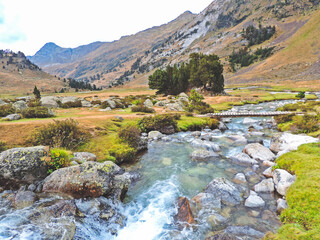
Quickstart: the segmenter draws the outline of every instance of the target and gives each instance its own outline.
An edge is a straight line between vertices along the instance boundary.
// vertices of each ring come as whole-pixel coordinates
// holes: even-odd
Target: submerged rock
[[[252,228],[248,226],[230,226],[225,229],[225,233],[231,234],[236,236],[239,237],[250,237],[259,238],[263,238],[265,234]]]
[[[276,156],[271,152],[271,150],[258,143],[253,143],[251,144],[246,145],[243,151],[243,152],[247,154],[251,157],[256,160],[265,161],[274,161]]]
[[[122,198],[127,191],[130,184],[130,177],[124,175],[122,169],[112,162],[106,162],[102,163],[94,162],[85,162],[84,164],[60,169],[55,171],[44,180],[43,191],[50,193],[57,193],[66,194],[76,198],[97,197],[101,196],[110,197],[118,199]]]
[[[0,186],[6,189],[19,189],[23,185],[27,184],[28,185],[34,183],[34,182],[43,180],[47,175],[47,165],[44,159],[48,154],[48,147],[39,146],[38,147],[18,148],[10,149],[1,153],[0,154]]]
[[[223,203],[229,206],[233,206],[237,205],[241,203],[243,199],[241,195],[241,193],[237,187],[235,186],[229,181],[224,178],[216,178],[207,185],[204,192],[212,194],[217,198],[221,199],[222,203]]]
[[[202,149],[198,149],[200,150],[196,150],[190,154],[190,156],[192,159],[193,160],[204,160],[215,159],[220,157],[219,154],[215,153],[215,152]]]
[[[297,178],[286,171],[281,169],[275,169],[273,173],[273,178],[275,185],[275,187],[278,193],[284,196],[286,195],[289,188],[295,181],[296,179]]]

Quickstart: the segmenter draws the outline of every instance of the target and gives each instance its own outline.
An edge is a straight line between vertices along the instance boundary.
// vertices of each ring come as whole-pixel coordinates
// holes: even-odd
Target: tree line
[[[165,70],[160,69],[156,70],[153,74],[149,76],[149,87],[152,89],[156,89],[158,94],[175,95],[187,91],[193,88],[203,88],[214,93],[220,93],[224,91],[224,84],[223,67],[218,56],[214,54],[209,55],[205,55],[200,53],[192,53],[188,62],[186,63],[182,62],[179,66],[176,64],[173,66],[168,65]]]

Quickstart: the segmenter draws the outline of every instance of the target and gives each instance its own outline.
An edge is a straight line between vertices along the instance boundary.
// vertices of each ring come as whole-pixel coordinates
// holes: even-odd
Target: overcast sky
[[[53,42],[62,47],[75,47],[97,41],[111,41],[116,40],[125,35],[129,35],[153,26],[157,26],[168,22],[174,19],[184,12],[188,10],[194,13],[199,13],[210,4],[213,0],[0,0],[0,49],[10,49],[16,51],[21,51],[28,55],[32,55],[42,47],[46,42]]]

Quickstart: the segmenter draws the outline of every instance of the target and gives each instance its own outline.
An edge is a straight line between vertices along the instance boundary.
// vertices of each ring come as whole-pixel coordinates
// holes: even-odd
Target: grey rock
[[[237,187],[235,186],[229,181],[224,178],[216,178],[207,185],[204,192],[212,194],[217,198],[221,199],[222,203],[223,203],[229,206],[234,206],[238,205],[242,202],[242,198],[241,193]]]
[[[208,141],[203,141],[199,139],[196,139],[191,142],[191,145],[198,148],[202,148],[213,151],[217,152],[221,150],[220,146],[218,144]]]
[[[195,131],[191,133],[191,136],[196,137],[200,137],[201,136],[201,132],[199,131]]]
[[[206,209],[210,209],[219,210],[221,209],[221,200],[220,198],[216,198],[213,194],[201,192],[191,199],[191,201],[195,203],[198,211]]]
[[[117,108],[116,107],[116,102],[112,100],[108,99],[109,100],[105,100],[102,102],[107,102],[108,103],[110,108],[113,109]]]
[[[278,199],[277,202],[277,212],[280,213],[284,210],[288,208],[288,205],[286,200],[282,199]]]
[[[275,186],[276,189],[279,194],[284,196],[286,195],[289,188],[295,181],[296,179],[297,178],[286,171],[281,169],[275,169],[273,173],[273,178]]]
[[[245,206],[251,208],[255,208],[264,207],[265,205],[265,201],[260,197],[253,191],[250,191],[250,195],[249,196],[246,200],[245,202]]]
[[[157,140],[162,138],[163,136],[163,134],[161,132],[157,131],[152,131],[148,133],[148,139],[153,140]]]
[[[225,233],[232,234],[238,237],[250,237],[259,238],[259,239],[263,238],[265,234],[252,228],[248,226],[230,226],[225,229]]]
[[[36,194],[31,191],[20,191],[16,194],[14,202],[14,207],[18,209],[22,209],[31,205],[36,201]]]
[[[251,158],[247,154],[243,153],[240,153],[236,155],[231,157],[230,159],[235,163],[241,165],[247,166],[251,166],[256,164],[259,163],[255,160]]]
[[[219,123],[218,129],[222,131],[228,130],[228,128],[221,120]]]
[[[250,118],[244,118],[243,123],[243,124],[247,124],[245,125],[249,124],[253,124],[258,122],[260,121]]]
[[[202,149],[200,149],[193,151],[190,155],[191,159],[194,160],[201,160],[199,161],[204,160],[215,159],[220,158],[219,154],[215,153],[215,152]]]
[[[254,191],[257,192],[263,192],[270,193],[274,192],[275,189],[273,179],[271,178],[263,180],[262,181],[254,186]]]
[[[69,102],[73,102],[73,103],[78,101],[79,100],[78,97],[70,96],[66,97],[64,97],[61,99],[61,103],[64,104]]]
[[[273,178],[273,174],[272,167],[270,167],[266,169],[263,173],[264,176],[268,178]]]
[[[45,157],[48,155],[48,148],[41,146],[37,147],[19,148],[10,149],[1,153],[0,154],[0,179],[1,187],[4,187],[6,189],[19,189],[19,187],[25,184],[31,184],[37,181],[44,179],[47,175],[47,165],[43,159]]]
[[[80,165],[69,167],[59,169],[55,171],[44,180],[43,191],[49,193],[58,193],[70,195],[75,198],[98,197],[102,196],[109,197],[113,199],[120,199],[122,200],[127,190],[130,183],[130,177],[123,174],[123,170],[118,166],[112,162],[106,162],[102,163],[94,162],[86,162]]]
[[[81,103],[82,107],[84,107],[88,108],[92,107],[92,106],[91,102],[84,100],[82,100]]]
[[[99,111],[104,112],[112,111],[113,110],[109,107],[108,107],[104,109],[100,109]]]
[[[246,183],[247,181],[245,175],[242,173],[237,173],[233,179],[234,182],[238,184]]]
[[[248,141],[247,140],[244,136],[240,135],[229,135],[228,138],[232,140],[233,142],[234,140],[233,145],[243,145],[247,144]]]
[[[153,104],[151,100],[150,99],[146,99],[144,103],[144,106],[150,108],[154,107],[153,106]]]
[[[246,145],[243,151],[243,152],[247,154],[251,157],[256,160],[265,161],[271,161],[275,160],[275,156],[276,157],[269,149],[258,143],[254,143]]]
[[[41,97],[40,101],[41,105],[49,108],[58,108],[59,106],[57,102],[58,98],[53,96],[48,96],[44,97]]]
[[[239,240],[239,238],[237,238],[237,237],[227,233],[220,233],[216,234],[213,236],[206,238],[206,240]]]
[[[27,189],[32,192],[34,192],[36,189],[36,185],[34,184],[30,184],[32,185],[29,185]]]
[[[4,101],[0,99],[0,106],[6,105],[9,104]]]
[[[167,110],[172,111],[184,111],[183,106],[178,103],[170,103],[166,105]]]
[[[163,101],[157,101],[159,102],[155,102],[157,103],[153,106],[158,107],[164,107],[165,106],[165,102]]]
[[[8,121],[12,121],[21,119],[21,115],[19,114],[11,114],[1,119]]]
[[[74,153],[73,154],[74,158],[72,159],[75,161],[80,164],[81,164],[87,161],[96,161],[97,159],[96,155],[93,154],[88,152],[76,152]]]
[[[28,108],[26,102],[22,101],[18,101],[14,103],[13,106],[16,110],[23,110]]]
[[[189,98],[187,94],[183,92],[178,95],[180,99],[180,97],[186,98]]]

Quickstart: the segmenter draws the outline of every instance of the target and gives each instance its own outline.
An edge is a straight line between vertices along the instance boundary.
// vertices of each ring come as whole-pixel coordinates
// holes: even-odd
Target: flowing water
[[[276,208],[276,197],[272,194],[259,194],[266,202],[265,208],[257,210],[258,214],[243,206],[231,207],[224,206],[219,213],[226,221],[222,224],[217,224],[211,209],[202,209],[195,214],[196,225],[180,230],[174,223],[174,217],[178,210],[176,205],[178,197],[183,196],[191,199],[202,191],[210,181],[221,176],[231,181],[236,173],[248,173],[249,182],[242,186],[247,192],[262,179],[261,174],[265,168],[260,167],[254,174],[251,168],[240,166],[233,163],[227,158],[242,151],[245,144],[236,145],[228,137],[235,134],[245,136],[251,141],[263,140],[264,146],[269,146],[271,137],[277,131],[271,128],[267,118],[252,118],[260,121],[252,124],[256,130],[265,133],[262,137],[250,136],[248,129],[249,125],[243,125],[243,118],[233,118],[227,125],[229,129],[222,133],[218,131],[214,132],[207,130],[202,132],[202,136],[206,137],[207,132],[211,135],[211,140],[221,146],[220,159],[208,161],[192,161],[189,154],[196,149],[189,142],[194,139],[191,132],[174,134],[162,141],[154,141],[150,143],[148,151],[133,165],[127,167],[127,171],[133,171],[139,173],[141,177],[130,187],[123,204],[115,203],[105,198],[76,200],[76,205],[85,217],[64,220],[56,219],[47,224],[30,221],[30,216],[36,207],[54,198],[43,198],[31,207],[20,210],[15,210],[9,207],[8,202],[0,197],[0,239],[44,239],[44,230],[49,227],[57,239],[66,236],[68,229],[61,226],[70,224],[76,226],[74,239],[115,239],[120,240],[137,239],[141,240],[162,239],[205,239],[209,232],[219,230],[232,225],[249,225],[262,232],[275,231],[279,226],[279,221],[274,213]],[[283,101],[254,105],[248,105],[236,107],[231,111],[241,111],[245,110],[256,111],[273,111],[279,106],[294,101]],[[102,211],[113,216],[106,221],[100,218]]]

